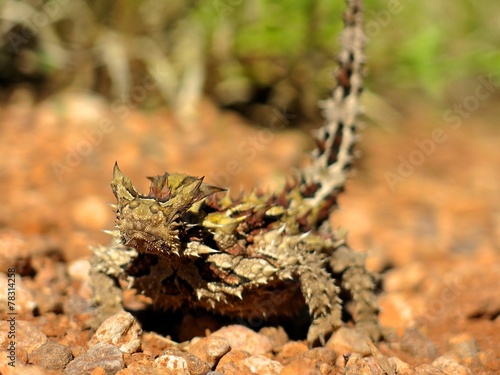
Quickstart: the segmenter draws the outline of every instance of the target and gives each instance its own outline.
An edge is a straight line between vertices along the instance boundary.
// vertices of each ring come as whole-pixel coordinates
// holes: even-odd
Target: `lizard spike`
[[[213,254],[220,253],[220,251],[216,249],[214,249],[209,246],[202,245],[198,250],[198,254]]]
[[[203,252],[200,253],[202,254],[211,254],[220,253],[220,251],[207,246],[207,247],[204,248]]]
[[[232,189],[228,188],[225,193],[223,197],[219,200],[218,201],[219,206],[223,209],[225,209],[229,207],[233,204],[233,201],[231,197],[231,190]]]
[[[321,346],[325,346],[326,341],[325,336],[324,334],[320,334],[319,337],[319,339]]]
[[[279,270],[271,265],[265,265],[262,270],[262,274],[267,277],[269,277],[276,273],[277,270]]]
[[[196,296],[198,300],[201,300],[203,296],[203,294],[201,290],[196,290]]]
[[[247,200],[251,202],[260,202],[260,201],[258,193],[257,188],[253,187],[249,194]]]
[[[185,255],[192,256],[200,257],[200,255],[206,254],[210,254],[219,253],[220,251],[198,242],[193,242],[189,243],[185,252]]]
[[[102,230],[102,232],[103,232],[114,237],[119,237],[120,235],[120,231],[118,230]]]
[[[307,238],[311,233],[311,231],[307,231],[309,232],[306,232],[300,235],[300,240],[303,240]]]

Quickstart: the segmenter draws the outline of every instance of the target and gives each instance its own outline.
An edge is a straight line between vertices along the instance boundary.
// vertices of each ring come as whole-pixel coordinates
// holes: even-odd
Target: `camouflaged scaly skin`
[[[365,269],[363,255],[352,251],[341,236],[328,225],[328,218],[344,185],[353,157],[358,102],[362,89],[363,41],[361,0],[348,0],[338,68],[336,75],[337,85],[330,98],[323,104],[326,123],[317,133],[317,148],[311,153],[311,163],[280,192],[268,194],[255,190],[248,195],[233,198],[222,189],[206,184],[203,179],[182,174],[170,173],[151,178],[150,192],[144,195],[137,192],[132,183],[115,164],[111,186],[117,200],[117,230],[112,232],[116,239],[112,246],[94,249],[92,272],[96,304],[110,315],[121,302],[117,280],[127,280],[130,287],[150,297],[154,306],[159,309],[202,308],[233,317],[256,318],[298,314],[306,304],[312,321],[307,336],[309,343],[323,340],[343,324],[342,316],[350,302],[353,307],[349,312],[355,324],[376,340],[379,335],[377,320],[378,308],[375,291],[375,276]],[[349,297],[344,302],[339,298],[341,294]]]

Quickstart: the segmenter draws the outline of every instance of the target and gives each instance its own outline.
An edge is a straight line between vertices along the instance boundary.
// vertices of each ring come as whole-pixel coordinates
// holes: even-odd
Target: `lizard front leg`
[[[354,319],[357,327],[374,340],[379,340],[380,336],[380,328],[378,324],[378,315],[379,309],[375,290],[376,288],[376,280],[375,275],[367,270],[365,266],[365,254],[354,252],[344,245],[336,250],[331,259],[331,267],[334,272],[341,275],[341,287],[346,290],[351,294],[354,305]]]
[[[334,283],[330,275],[325,270],[323,264],[311,255],[306,257],[303,263],[298,270],[301,290],[309,310],[312,321],[307,337],[308,342],[312,344],[318,340],[324,345],[326,337],[342,325],[341,314],[341,302],[338,296],[339,289]]]

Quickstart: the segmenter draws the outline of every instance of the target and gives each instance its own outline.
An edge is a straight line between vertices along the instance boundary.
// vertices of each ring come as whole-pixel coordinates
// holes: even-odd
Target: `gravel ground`
[[[206,181],[217,185],[250,188],[255,181],[272,188],[280,179],[279,172],[295,166],[310,142],[298,129],[266,134],[234,114],[220,113],[208,102],[202,103],[197,123],[179,125],[166,110],[145,114],[130,108],[128,114],[114,113],[103,100],[86,95],[66,94],[35,105],[26,91],[18,90],[0,109],[1,194],[0,227],[0,342],[0,374],[440,374],[500,374],[500,298],[497,291],[500,284],[500,153],[498,149],[500,130],[477,118],[455,130],[416,109],[404,129],[389,131],[371,128],[364,131],[363,158],[341,201],[342,209],[333,215],[332,224],[348,229],[352,247],[368,252],[368,267],[383,274],[380,323],[385,327],[386,340],[375,344],[351,327],[339,329],[323,347],[309,348],[303,338],[276,324],[255,323],[253,329],[211,316],[169,314],[146,318],[135,312],[145,303],[141,296],[126,295],[126,310],[111,317],[96,330],[90,329],[93,313],[88,276],[90,247],[110,241],[100,230],[113,227],[113,214],[107,203],[114,201],[109,186],[112,167],[116,159],[134,182],[167,170],[206,176]],[[440,143],[431,139],[437,128],[441,129]],[[240,168],[227,168],[229,161],[235,161]]]

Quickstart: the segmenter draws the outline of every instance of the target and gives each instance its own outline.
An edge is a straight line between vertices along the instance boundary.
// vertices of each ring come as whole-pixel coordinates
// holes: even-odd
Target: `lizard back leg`
[[[298,269],[301,290],[309,310],[312,321],[307,336],[307,341],[311,344],[319,340],[323,346],[326,338],[334,331],[342,325],[341,313],[342,311],[341,302],[338,296],[339,292],[339,288],[334,283],[330,274],[326,271],[322,262],[312,257],[306,257],[305,262]]]
[[[331,259],[330,264],[333,271],[337,274],[341,275],[341,288],[350,293],[354,304],[354,320],[357,328],[374,340],[379,340],[381,335],[380,328],[378,324],[378,315],[379,309],[376,290],[376,276],[365,268],[365,254],[355,252],[344,245],[335,251]]]

